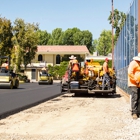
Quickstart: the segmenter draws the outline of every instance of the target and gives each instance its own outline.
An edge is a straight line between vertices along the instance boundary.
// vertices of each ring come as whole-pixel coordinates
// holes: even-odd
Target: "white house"
[[[83,58],[84,61],[85,57],[89,55],[90,54],[89,51],[85,45],[81,46],[71,45],[53,45],[51,46],[38,46],[37,48],[37,52],[34,59],[33,59],[31,64],[29,65],[27,65],[27,69],[25,71],[24,69],[24,74],[26,74],[31,81],[38,81],[39,75],[39,71],[42,67],[50,65],[55,66],[53,65],[58,65],[64,60],[70,61],[69,60],[69,56],[71,55],[75,55],[75,56]]]

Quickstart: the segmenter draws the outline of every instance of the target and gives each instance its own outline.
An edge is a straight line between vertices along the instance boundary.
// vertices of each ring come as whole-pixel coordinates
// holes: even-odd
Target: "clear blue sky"
[[[1,17],[4,17],[11,20],[12,24],[14,22],[16,18],[20,18],[24,20],[27,23],[39,23],[39,27],[41,30],[45,30],[49,33],[51,33],[54,29],[58,28],[62,28],[63,31],[67,30],[68,28],[72,28],[76,27],[80,29],[81,31],[85,30],[89,30],[92,34],[93,35],[93,39],[98,39],[100,35],[100,34],[104,29],[107,30],[111,30],[111,25],[110,25],[108,20],[107,20],[111,10],[112,10],[111,0],[0,0],[0,13]],[[114,0],[114,9],[117,9],[125,13],[128,13],[130,5],[131,4],[133,0]]]

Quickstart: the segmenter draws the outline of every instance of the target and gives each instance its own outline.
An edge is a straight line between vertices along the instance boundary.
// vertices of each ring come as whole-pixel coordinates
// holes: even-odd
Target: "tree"
[[[110,54],[112,51],[112,44],[111,46],[112,42],[112,37],[111,39],[112,35],[111,31],[103,30],[101,34],[100,35],[99,39],[98,40],[98,46],[97,44],[96,49],[100,55],[107,56],[109,52]]]
[[[73,34],[73,30],[72,29],[68,29],[64,32],[63,39],[63,44],[66,45],[74,45]]]
[[[36,32],[38,31],[38,24],[35,24],[25,23],[24,20],[20,19],[16,19],[14,23],[15,26],[13,28],[13,33],[14,35],[13,39],[14,45],[15,45],[17,50],[19,51],[15,52],[19,54],[16,54],[16,59],[17,71],[20,70],[20,65],[23,64],[24,64],[24,65],[26,69],[27,64],[31,63],[31,61],[34,57],[36,53],[37,50],[38,36]]]
[[[81,45],[83,42],[83,33],[81,31],[77,31],[74,35],[73,42],[74,40],[74,45]]]
[[[61,28],[57,28],[52,31],[52,34],[50,34],[45,31],[43,31],[39,30],[37,33],[39,37],[39,44],[42,45],[86,45],[89,50],[89,48],[92,49],[89,47],[92,47],[92,36],[91,32],[90,32],[87,30],[82,31],[79,29],[75,27],[76,28],[69,28],[65,31],[61,31],[63,30]]]
[[[38,43],[38,45],[47,45],[50,38],[51,38],[51,34],[46,31],[47,30],[43,31],[39,30],[37,32],[39,40]]]
[[[38,25],[27,23],[26,26],[25,39],[23,51],[24,52],[23,59],[23,64],[25,65],[25,69],[26,67],[30,62],[31,64],[31,61],[35,56],[37,49],[38,41],[38,37],[36,33],[38,29]]]
[[[53,45],[62,45],[63,44],[62,39],[63,32],[61,28],[57,28],[52,31],[52,35]]]
[[[89,50],[92,55],[93,53],[93,52],[97,51],[96,46],[97,48],[98,42],[97,38],[96,40],[95,38],[92,43],[92,46],[90,46]]]
[[[92,33],[87,30],[81,31],[81,30],[77,28],[74,28],[70,29],[70,28],[66,30],[63,35],[63,44],[66,45],[86,45],[88,49],[92,46]]]
[[[0,55],[3,56],[1,55],[5,56],[9,56],[11,55],[11,51],[13,47],[12,40],[13,35],[12,32],[12,28],[11,21],[5,18],[1,18],[0,16]]]
[[[65,73],[65,72],[67,69],[68,65],[68,61],[64,61],[60,63],[60,66],[56,65],[54,66],[48,65],[48,72],[53,75],[53,77],[59,78],[57,77],[61,78],[62,78],[62,77]]]
[[[115,33],[114,42],[116,42],[119,36],[119,34],[125,22],[126,18],[126,14],[117,10],[116,8],[113,13],[114,16],[112,18],[112,11],[111,11],[109,16],[108,19],[110,24],[112,24],[112,20],[113,22],[113,26],[115,30]]]
[[[68,61],[64,61],[60,63],[59,72],[58,70],[59,77],[61,77],[62,79],[62,77],[65,73],[67,69],[68,65]]]
[[[92,46],[92,33],[87,30],[83,31],[82,30],[83,35],[82,44],[80,45],[86,45],[88,49]]]

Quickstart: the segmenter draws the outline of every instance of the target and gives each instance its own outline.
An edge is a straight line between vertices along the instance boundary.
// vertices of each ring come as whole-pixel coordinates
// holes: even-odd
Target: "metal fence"
[[[120,33],[118,40],[114,49],[114,65],[116,69],[117,77],[117,86],[119,87],[127,93],[130,94],[127,82],[128,80],[127,72],[128,66],[130,62],[131,60],[132,62],[133,57],[138,55],[138,0],[133,0],[130,6],[129,12],[126,15],[127,17],[123,27]]]

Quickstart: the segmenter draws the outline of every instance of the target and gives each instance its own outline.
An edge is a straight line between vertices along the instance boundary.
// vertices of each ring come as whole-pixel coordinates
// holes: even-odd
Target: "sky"
[[[91,32],[93,36],[93,39],[97,39],[101,36],[100,35],[103,30],[112,30],[112,28],[110,24],[109,23],[108,18],[110,14],[110,11],[112,11],[112,0],[0,0],[0,17],[4,17],[9,20],[13,23],[18,18],[22,19],[27,23],[39,23],[39,29],[43,31],[47,31],[48,33],[52,33],[53,30],[57,28],[61,28],[63,32],[69,28],[75,28],[75,27],[81,30],[82,31],[87,30]],[[132,0],[113,0],[113,5],[114,9],[116,9],[127,14],[129,10],[130,6],[130,4],[134,1]]]

